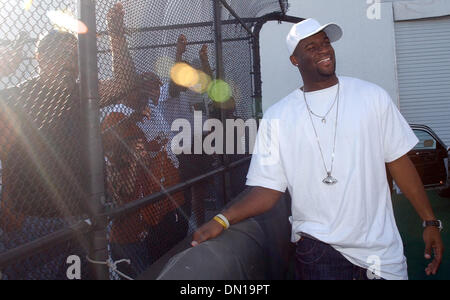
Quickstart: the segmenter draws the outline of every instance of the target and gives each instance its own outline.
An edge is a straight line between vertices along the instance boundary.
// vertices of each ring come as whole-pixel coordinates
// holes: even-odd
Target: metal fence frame
[[[222,155],[222,166],[217,169],[154,194],[117,208],[107,211],[105,209],[106,198],[104,176],[103,154],[99,123],[98,86],[97,52],[97,38],[95,30],[88,33],[79,37],[79,59],[82,103],[85,117],[86,131],[88,146],[88,173],[87,189],[89,193],[88,203],[89,215],[86,219],[56,232],[0,254],[0,269],[8,265],[18,262],[51,248],[60,243],[74,239],[78,235],[85,235],[89,242],[89,258],[98,262],[104,262],[108,259],[106,231],[108,217],[115,218],[139,209],[157,201],[165,197],[190,188],[196,184],[209,178],[219,175],[223,176],[225,202],[229,202],[231,198],[230,184],[230,171],[250,162],[251,157],[247,157],[231,163],[227,154]],[[225,0],[211,0],[214,4],[214,22],[210,22],[174,25],[139,29],[138,31],[151,31],[191,27],[214,26],[215,40],[207,42],[215,43],[217,79],[224,78],[222,47],[223,42],[238,40],[249,40],[252,46],[253,70],[251,74],[253,79],[254,101],[256,108],[255,118],[262,119],[262,91],[260,45],[260,32],[264,24],[271,21],[295,23],[304,19],[286,16],[287,1],[279,0],[281,12],[273,13],[257,18],[241,18]],[[78,0],[79,19],[90,28],[96,28],[96,19],[95,0]],[[249,34],[248,38],[222,40],[221,25],[240,24]],[[93,269],[95,278],[101,280],[109,280],[109,270],[107,265],[96,264]],[[222,8],[226,8],[235,19],[221,21]],[[176,44],[157,45],[157,47],[172,47]],[[221,117],[223,122],[226,117],[222,110]],[[98,35],[106,34],[99,31]],[[198,44],[203,42],[188,43]],[[151,48],[156,46],[144,47]]]

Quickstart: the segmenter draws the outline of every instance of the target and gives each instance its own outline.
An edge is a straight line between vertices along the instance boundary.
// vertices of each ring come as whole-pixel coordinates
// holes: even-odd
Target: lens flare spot
[[[197,70],[189,65],[185,63],[177,63],[172,67],[171,72],[171,77],[174,82],[179,85],[185,87],[190,88],[198,84],[199,82],[199,74]]]
[[[230,85],[224,81],[219,79],[220,80],[215,80],[211,82],[208,88],[208,94],[210,98],[211,99],[216,102],[223,103],[229,100],[232,96],[232,91]]]
[[[61,31],[66,31],[79,34],[87,34],[88,30],[87,26],[82,22],[78,20],[72,15],[69,13],[61,11],[47,11],[47,16],[55,28]]]
[[[197,70],[199,79],[197,84],[189,88],[193,91],[200,94],[206,93],[208,90],[208,88],[212,80],[210,76],[205,73],[201,71],[198,71]]]

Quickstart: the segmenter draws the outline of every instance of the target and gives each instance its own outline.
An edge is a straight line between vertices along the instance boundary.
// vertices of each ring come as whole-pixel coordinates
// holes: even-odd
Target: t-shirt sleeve
[[[262,120],[257,136],[246,184],[249,186],[256,186],[274,190],[285,193],[288,185],[280,153],[280,121],[276,119],[265,119]]]
[[[417,145],[419,141],[415,134],[390,97],[384,90],[381,95],[383,108],[380,119],[381,123],[384,152],[384,158],[386,163],[393,162],[406,154]]]

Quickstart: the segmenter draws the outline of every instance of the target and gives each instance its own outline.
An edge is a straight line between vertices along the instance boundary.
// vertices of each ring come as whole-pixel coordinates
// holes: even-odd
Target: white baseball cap
[[[325,25],[321,26],[319,22],[314,19],[310,18],[305,20],[294,25],[290,31],[287,37],[287,45],[290,56],[293,54],[300,41],[304,39],[314,35],[322,31],[326,33],[331,42],[335,42],[339,40],[343,35],[343,31],[340,26],[334,23],[329,23]]]

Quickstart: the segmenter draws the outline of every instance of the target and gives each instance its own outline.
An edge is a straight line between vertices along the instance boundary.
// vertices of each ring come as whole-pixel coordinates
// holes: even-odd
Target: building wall
[[[288,15],[306,18],[316,18],[320,23],[335,22],[343,28],[344,34],[343,38],[334,44],[337,57],[337,73],[340,75],[357,77],[377,84],[386,89],[393,99],[398,103],[398,86],[396,76],[395,49],[395,36],[393,10],[391,1],[382,1],[378,5],[372,0],[291,0]],[[290,64],[289,57],[285,44],[285,38],[292,25],[288,23],[279,24],[275,21],[264,25],[261,35],[262,76],[263,82],[263,109],[265,110],[274,103],[278,101],[295,89],[303,85],[298,70]]]

